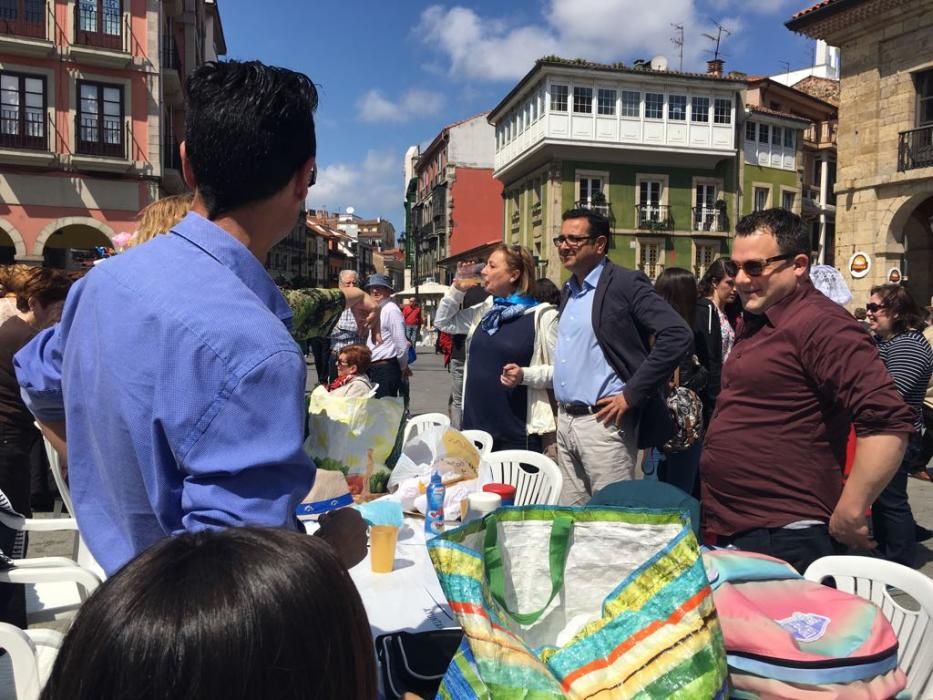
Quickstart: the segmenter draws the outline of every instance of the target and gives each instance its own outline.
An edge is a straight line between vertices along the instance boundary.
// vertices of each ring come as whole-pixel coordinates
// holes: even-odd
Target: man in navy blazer
[[[563,265],[572,275],[562,291],[553,385],[558,406],[557,455],[564,479],[561,504],[584,505],[596,491],[613,482],[634,478],[637,448],[662,445],[670,436],[673,428],[664,400],[667,386],[681,359],[691,350],[692,332],[683,319],[655,291],[646,274],[617,266],[605,257],[611,233],[608,218],[588,209],[573,209],[564,213],[560,235],[554,239]]]

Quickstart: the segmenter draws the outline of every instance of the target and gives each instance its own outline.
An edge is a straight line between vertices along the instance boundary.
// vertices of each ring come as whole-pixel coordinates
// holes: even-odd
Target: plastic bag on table
[[[384,485],[390,475],[385,463],[393,448],[402,421],[404,406],[401,398],[366,398],[333,396],[322,385],[311,393],[309,405],[309,434],[304,444],[305,451],[322,470],[339,471],[346,476],[350,491],[354,496],[367,495],[372,492],[385,492]]]

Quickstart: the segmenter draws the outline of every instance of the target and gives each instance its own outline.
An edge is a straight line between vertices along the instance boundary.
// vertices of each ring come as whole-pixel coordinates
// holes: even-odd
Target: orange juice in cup
[[[370,528],[370,548],[371,570],[375,573],[390,573],[393,569],[399,528],[391,525],[375,525]]]

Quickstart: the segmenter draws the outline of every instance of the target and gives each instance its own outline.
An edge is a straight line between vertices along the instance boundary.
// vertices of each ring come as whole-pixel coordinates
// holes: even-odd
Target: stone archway
[[[24,240],[22,236],[16,228],[10,223],[4,219],[0,219],[0,231],[4,232],[12,242],[14,250],[14,254],[15,258],[20,258],[26,256],[26,248]],[[1,247],[3,242],[0,242]]]
[[[50,237],[57,232],[70,226],[80,226],[95,229],[104,235],[108,241],[108,245],[112,245],[112,240],[115,233],[109,226],[95,219],[88,217],[65,217],[52,222],[43,228],[39,234],[33,246],[33,255],[40,257],[43,256],[46,244]]]
[[[903,251],[903,272],[906,276],[906,283],[917,302],[924,306],[933,305],[933,193],[928,192],[906,197],[899,197],[885,213],[883,219],[887,226],[886,230],[890,249],[892,242]],[[886,276],[887,269],[881,272]]]

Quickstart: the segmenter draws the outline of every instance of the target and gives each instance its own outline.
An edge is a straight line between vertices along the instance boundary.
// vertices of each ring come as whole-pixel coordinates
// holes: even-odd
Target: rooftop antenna
[[[714,21],[717,27],[717,35],[715,36],[709,33],[704,33],[701,35],[716,43],[715,44],[715,50],[707,50],[707,53],[713,53],[713,60],[718,60],[722,57],[720,51],[721,42],[724,35],[728,36],[732,34],[723,26],[718,22]]]
[[[790,63],[787,61],[778,61],[779,65],[782,65],[785,69],[785,83],[789,83],[789,73]]]
[[[671,42],[679,49],[679,71],[683,72],[684,35],[684,27],[682,24],[670,23],[675,32],[675,36],[671,37]]]

